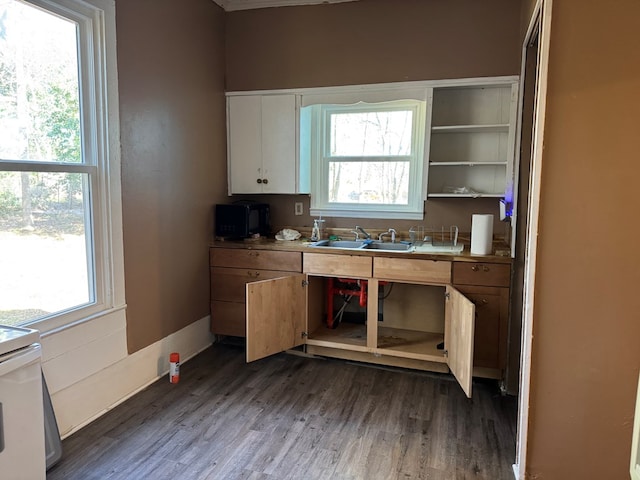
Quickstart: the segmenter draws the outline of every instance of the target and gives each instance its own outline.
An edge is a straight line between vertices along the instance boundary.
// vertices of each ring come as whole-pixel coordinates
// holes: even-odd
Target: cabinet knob
[[[248,276],[251,277],[256,278],[260,276],[260,272],[247,271]]]
[[[471,270],[475,272],[479,271],[479,267],[476,265],[472,265],[471,268]]]
[[[264,179],[262,180],[263,184],[268,184],[268,179]]]
[[[252,251],[248,252],[249,257],[250,256],[254,256],[256,257],[260,255],[260,253],[255,251]]]
[[[484,272],[488,272],[490,270],[488,266],[484,265],[483,266],[483,270]]]
[[[263,183],[262,179],[258,178],[257,181],[258,185],[259,184]]]

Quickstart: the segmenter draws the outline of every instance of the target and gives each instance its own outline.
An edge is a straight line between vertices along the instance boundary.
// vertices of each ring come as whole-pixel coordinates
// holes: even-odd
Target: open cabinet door
[[[303,344],[305,340],[307,294],[306,275],[295,275],[246,284],[246,348],[247,362],[257,360]]]
[[[467,396],[471,399],[472,389],[473,354],[475,323],[475,305],[460,292],[448,284],[446,288],[445,321],[445,349],[447,353],[447,364]]]

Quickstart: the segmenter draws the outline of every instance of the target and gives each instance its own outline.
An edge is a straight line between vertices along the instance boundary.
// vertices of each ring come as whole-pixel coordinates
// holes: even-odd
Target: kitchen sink
[[[365,241],[334,240],[321,240],[311,244],[310,246],[315,247],[333,248],[350,249],[363,249],[366,245]]]
[[[400,243],[376,242],[372,242],[366,246],[367,249],[378,250],[391,251],[408,252],[412,250],[412,244]]]
[[[320,240],[310,245],[311,247],[330,248],[361,250],[365,249],[370,250],[390,251],[399,252],[412,252],[412,247],[410,244],[360,240]]]

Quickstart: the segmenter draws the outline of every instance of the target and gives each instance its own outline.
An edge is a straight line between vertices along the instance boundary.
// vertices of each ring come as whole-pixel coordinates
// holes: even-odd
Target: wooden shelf
[[[494,132],[508,132],[509,128],[509,124],[490,124],[484,125],[481,124],[477,125],[452,125],[432,126],[431,131],[434,133],[471,133]]]
[[[506,161],[490,161],[486,162],[480,161],[468,161],[452,162],[448,161],[446,162],[434,161],[430,161],[429,164],[431,166],[466,166],[504,166],[506,167],[507,163]]]
[[[378,326],[378,350],[383,354],[399,356],[406,358],[422,359],[427,360],[445,362],[444,350],[438,349],[437,346],[444,341],[444,334],[410,330]]]
[[[308,335],[307,344],[312,345],[323,346],[337,348],[343,348],[348,346],[351,350],[355,347],[361,347],[362,351],[366,351],[366,345],[367,337],[366,326],[362,324],[342,323],[335,329],[329,329],[324,324]]]
[[[504,192],[500,193],[485,193],[465,194],[443,193],[430,193],[426,196],[433,198],[500,198],[504,197]]]

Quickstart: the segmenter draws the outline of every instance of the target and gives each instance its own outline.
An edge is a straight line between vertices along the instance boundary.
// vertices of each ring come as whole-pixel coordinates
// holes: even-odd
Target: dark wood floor
[[[473,400],[467,399],[452,376],[376,368],[332,360],[315,359],[283,354],[245,365],[243,347],[217,344],[181,366],[181,383],[173,385],[163,378],[63,442],[63,459],[47,475],[47,480],[135,479],[171,480],[230,479],[477,479],[496,480],[513,478],[511,466],[514,461],[516,398],[502,396],[492,382],[474,382]]]

